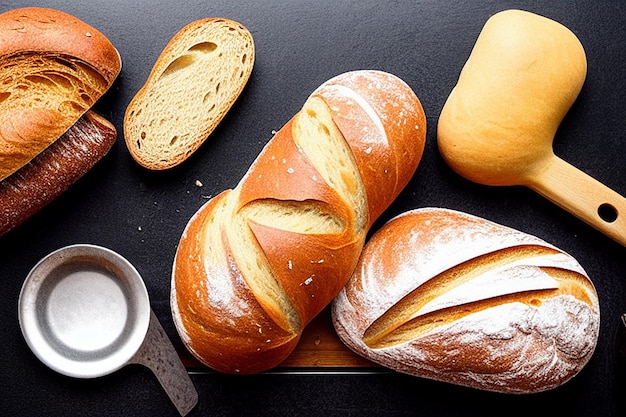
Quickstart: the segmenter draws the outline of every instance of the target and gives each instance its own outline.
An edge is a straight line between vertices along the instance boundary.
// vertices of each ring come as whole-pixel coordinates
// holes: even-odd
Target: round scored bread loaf
[[[534,393],[554,388],[573,378],[591,358],[597,343],[600,319],[598,298],[594,286],[581,266],[573,257],[538,238],[475,216],[447,209],[427,208],[407,212],[391,220],[372,236],[365,248],[354,275],[332,304],[333,323],[341,340],[356,353],[376,363],[404,373],[484,390],[507,393]]]
[[[117,50],[103,34],[90,25],[67,13],[49,8],[29,7],[10,10],[0,14],[0,108],[0,182],[21,168],[56,140],[81,118],[110,87],[121,70],[121,59]]]
[[[220,372],[246,374],[259,372],[278,366],[296,346],[304,327],[331,302],[350,277],[356,265],[371,223],[396,197],[414,174],[423,153],[426,131],[426,119],[420,102],[409,86],[397,77],[380,71],[355,71],[342,74],[328,81],[313,92],[299,112],[280,129],[264,148],[235,189],[224,191],[201,207],[189,222],[180,240],[173,267],[171,304],[174,321],[184,343],[201,362]]]

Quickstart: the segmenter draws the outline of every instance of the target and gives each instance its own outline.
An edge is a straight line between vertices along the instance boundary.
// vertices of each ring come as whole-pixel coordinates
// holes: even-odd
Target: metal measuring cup
[[[181,415],[185,415],[197,404],[198,394],[176,351],[151,308],[147,291],[142,278],[133,265],[120,255],[108,249],[92,245],[73,245],[56,250],[38,262],[28,275],[20,292],[18,314],[23,335],[29,347],[40,360],[52,369],[64,375],[80,378],[94,378],[111,373],[128,364],[142,364],[153,372]]]

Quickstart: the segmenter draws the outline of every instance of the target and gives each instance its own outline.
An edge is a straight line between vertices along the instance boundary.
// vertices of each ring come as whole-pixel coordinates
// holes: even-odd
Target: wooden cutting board
[[[378,366],[371,362],[357,355],[344,345],[337,335],[332,324],[330,310],[328,307],[318,315],[305,329],[298,345],[292,353],[279,367],[300,367],[304,368],[317,367],[337,368],[338,367],[373,367]]]
[[[353,352],[342,343],[336,333],[332,324],[330,307],[320,313],[305,329],[298,345],[289,357],[279,365],[278,369],[294,370],[301,368],[362,368],[374,368],[379,366],[361,357]],[[184,365],[189,369],[198,370],[210,370],[185,351],[181,357]]]

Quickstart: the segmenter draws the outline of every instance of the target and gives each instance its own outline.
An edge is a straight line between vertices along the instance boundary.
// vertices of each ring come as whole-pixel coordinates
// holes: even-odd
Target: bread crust
[[[233,373],[251,373],[265,370],[265,363],[274,363],[276,357],[286,356],[297,344],[299,335],[286,331],[271,320],[250,290],[242,281],[241,274],[233,262],[233,255],[226,244],[221,248],[222,264],[204,263],[207,247],[203,239],[207,224],[231,192],[227,190],[207,202],[192,218],[186,227],[178,247],[174,264],[171,297],[172,315],[182,340],[193,355],[217,369]],[[249,363],[252,355],[255,361]],[[226,238],[220,235],[217,240]]]
[[[353,71],[330,80],[318,88],[312,95],[321,97],[334,110],[333,119],[345,137],[355,156],[366,189],[370,214],[370,226],[382,213],[408,183],[412,176],[412,171],[402,165],[417,166],[423,154],[424,146],[417,146],[411,141],[394,141],[387,138],[425,135],[427,124],[426,117],[420,102],[415,100],[413,91],[403,82],[395,80],[393,75],[382,71],[369,72]],[[368,114],[378,114],[380,120],[387,120],[385,124],[378,123],[376,117],[368,117]],[[367,102],[363,101],[361,97],[371,97]],[[398,117],[399,114],[406,115],[406,118]]]
[[[121,61],[118,51],[104,35],[93,27],[75,17],[60,11],[46,8],[28,7],[8,11],[0,14],[0,65],[3,69],[0,73],[5,90],[1,92],[0,108],[2,116],[0,126],[0,181],[19,169],[57,139],[79,119],[111,85],[121,70]]]
[[[544,391],[559,386],[574,377],[591,358],[597,343],[600,319],[598,298],[593,284],[580,264],[571,256],[536,237],[465,213],[445,209],[427,208],[409,211],[393,219],[380,229],[366,245],[354,275],[332,304],[333,323],[341,340],[356,353],[378,364],[409,374],[484,390],[508,393],[530,393]]]
[[[183,341],[192,353],[203,363],[219,371],[229,373],[255,373],[275,367],[295,348],[303,329],[337,294],[351,275],[362,249],[369,225],[393,200],[415,172],[424,147],[426,129],[422,106],[412,90],[397,77],[375,71],[342,74],[311,95],[301,110],[268,143],[236,188],[210,200],[190,221],[179,243],[173,269],[171,298],[174,321]],[[380,90],[352,88],[354,79],[377,84]],[[387,194],[370,201],[369,194],[375,181]],[[334,89],[332,95],[323,87],[330,84],[344,87],[350,96],[343,98]],[[407,100],[396,113],[391,109],[399,100]],[[415,149],[396,156],[390,149]],[[373,132],[367,129],[373,123],[384,128]],[[342,164],[333,162],[339,155],[346,157]],[[364,104],[369,108],[367,112],[355,108]],[[352,129],[347,115],[355,115]],[[395,129],[405,123],[409,129]],[[323,151],[315,147],[324,141]],[[387,176],[378,172],[389,168]]]
[[[27,7],[7,11],[0,15],[0,56],[9,56],[35,52],[46,53],[51,53],[60,57],[64,56],[77,58],[92,66],[110,83],[115,80],[121,69],[121,61],[119,53],[106,36],[89,24],[67,13],[53,9],[37,7]]]

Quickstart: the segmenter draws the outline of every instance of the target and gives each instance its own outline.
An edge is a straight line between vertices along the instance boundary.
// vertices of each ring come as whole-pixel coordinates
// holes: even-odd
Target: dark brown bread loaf
[[[116,131],[113,125],[105,119],[91,111],[89,111],[56,141],[33,159],[26,165],[6,179],[0,182],[0,236],[19,225],[52,201],[84,175],[89,170],[109,151],[116,139]]]

